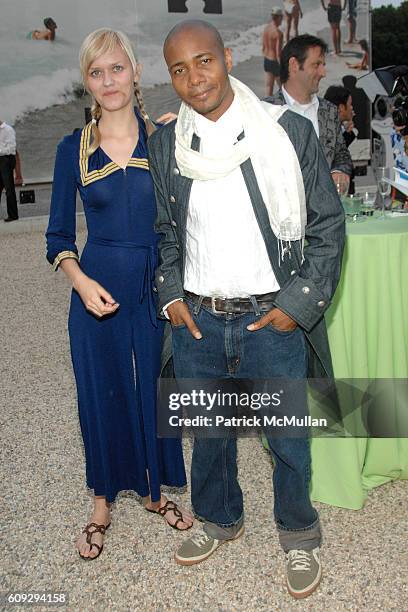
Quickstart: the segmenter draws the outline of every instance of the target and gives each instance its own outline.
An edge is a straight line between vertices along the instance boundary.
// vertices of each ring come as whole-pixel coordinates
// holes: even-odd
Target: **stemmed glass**
[[[386,196],[390,195],[391,190],[391,186],[389,182],[390,178],[390,169],[385,167],[377,167],[376,172],[376,176],[379,190],[382,200],[382,213],[379,218],[386,219],[385,204],[385,200]]]

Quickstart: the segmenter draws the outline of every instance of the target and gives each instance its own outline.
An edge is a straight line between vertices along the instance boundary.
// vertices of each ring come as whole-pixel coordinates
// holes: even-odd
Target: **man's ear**
[[[227,69],[228,73],[231,72],[233,66],[232,51],[230,48],[224,48],[224,56],[225,62]]]
[[[300,66],[298,60],[294,57],[289,58],[288,67],[289,76],[291,76],[295,74],[300,70]]]

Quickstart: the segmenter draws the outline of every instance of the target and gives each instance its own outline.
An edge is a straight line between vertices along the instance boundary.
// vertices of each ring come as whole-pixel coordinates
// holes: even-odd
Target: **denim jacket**
[[[240,166],[274,273],[281,288],[275,300],[274,304],[297,322],[305,332],[310,348],[309,376],[332,375],[331,358],[323,315],[329,306],[340,276],[345,232],[344,213],[323,152],[310,121],[288,110],[279,118],[279,123],[286,131],[294,147],[299,160],[305,188],[307,211],[306,239],[303,263],[300,241],[293,242],[282,260],[279,256],[278,242],[270,226],[267,210],[262,198],[250,158]],[[156,281],[159,311],[170,301],[184,296],[183,284],[186,244],[186,224],[192,180],[181,175],[175,160],[175,122],[171,122],[153,134],[149,141],[150,168],[155,185],[157,204],[156,230],[161,236],[159,244],[159,265],[156,271]],[[194,135],[191,147],[199,151],[199,137]]]

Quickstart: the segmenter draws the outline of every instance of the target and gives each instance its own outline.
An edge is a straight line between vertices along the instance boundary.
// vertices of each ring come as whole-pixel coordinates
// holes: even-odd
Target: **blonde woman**
[[[77,541],[78,554],[85,559],[95,559],[102,551],[105,532],[110,524],[111,506],[120,490],[134,490],[142,497],[145,509],[163,516],[174,529],[185,530],[192,526],[192,515],[161,495],[160,485],[185,486],[186,480],[180,441],[156,438],[156,380],[159,375],[163,322],[157,319],[153,275],[157,262],[157,237],[153,230],[156,208],[152,181],[147,160],[147,136],[154,129],[145,110],[139,86],[140,68],[128,39],[123,33],[102,28],[87,36],[81,48],[80,63],[84,85],[93,98],[92,121],[83,130],[63,139],[57,150],[50,217],[47,233],[47,257],[54,268],[61,267],[73,285],[69,321],[70,344],[78,395],[79,415],[85,450],[87,486],[94,492],[94,507],[90,520]],[[77,189],[83,202],[89,235],[80,260],[75,242],[75,204]]]

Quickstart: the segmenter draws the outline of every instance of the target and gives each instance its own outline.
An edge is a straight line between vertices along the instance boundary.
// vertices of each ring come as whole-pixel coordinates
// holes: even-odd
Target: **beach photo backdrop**
[[[222,10],[221,14],[202,12],[206,4],[203,0],[185,0],[188,13],[169,12],[169,0],[118,0],[114,3],[106,0],[89,0],[85,3],[75,0],[26,0],[22,2],[2,2],[2,17],[0,23],[0,119],[15,126],[25,179],[51,177],[56,147],[61,138],[84,124],[84,108],[90,104],[89,98],[82,92],[78,61],[78,51],[84,37],[92,30],[106,26],[122,30],[130,36],[143,67],[142,84],[148,110],[153,118],[168,110],[177,111],[178,102],[169,84],[169,76],[162,55],[162,43],[170,28],[182,19],[201,18],[210,21],[220,30],[227,46],[232,47],[234,62],[234,74],[254,90],[261,98],[264,94],[264,78],[261,45],[263,28],[269,19],[272,6],[283,6],[283,0],[215,0]],[[360,60],[361,50],[358,44],[344,45],[341,56],[327,55],[327,77],[321,82],[320,95],[332,84],[340,84],[346,75],[353,77],[348,84],[355,86],[355,80],[366,72],[348,69],[346,62]],[[299,32],[319,35],[331,46],[331,35],[326,13],[318,0],[300,0],[303,16],[299,24]],[[358,110],[360,120],[357,158],[369,159],[369,105],[360,89],[353,94],[361,98]],[[369,0],[357,0],[357,38],[370,41],[369,12]],[[43,19],[51,16],[58,25],[55,41],[29,39],[29,32],[35,29],[44,30]],[[348,37],[347,4],[342,14],[341,28],[343,41]]]

